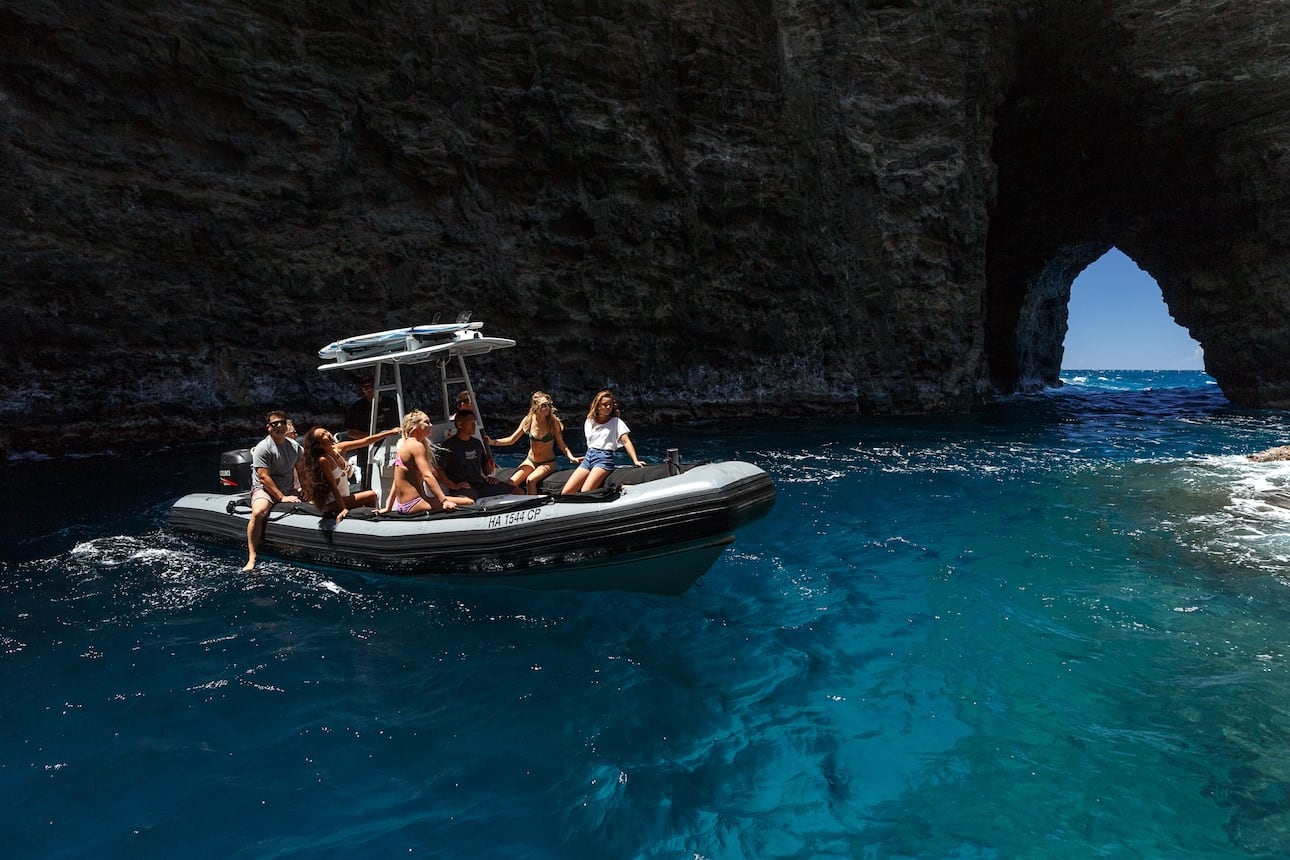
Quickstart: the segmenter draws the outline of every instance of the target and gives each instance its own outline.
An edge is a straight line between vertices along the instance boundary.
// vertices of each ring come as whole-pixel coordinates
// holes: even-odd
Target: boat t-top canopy
[[[332,343],[319,350],[319,357],[332,360],[319,366],[318,370],[327,371],[340,369],[357,370],[383,363],[414,364],[446,358],[482,355],[495,349],[514,347],[516,342],[508,338],[485,337],[480,333],[484,323],[477,321],[442,324],[423,325],[356,336]]]
[[[455,323],[420,325],[355,336],[331,343],[319,350],[319,357],[326,360],[318,369],[323,372],[341,370],[372,372],[374,391],[368,431],[375,434],[379,400],[382,394],[392,394],[396,397],[398,414],[405,414],[404,389],[400,370],[402,366],[433,362],[437,364],[446,420],[452,411],[448,391],[450,384],[464,385],[475,402],[480,434],[483,430],[483,418],[478,413],[478,402],[466,367],[465,358],[486,354],[494,350],[515,347],[516,341],[506,338],[486,337],[481,334],[482,321],[471,322],[465,314]],[[390,369],[389,380],[383,371],[387,365]]]

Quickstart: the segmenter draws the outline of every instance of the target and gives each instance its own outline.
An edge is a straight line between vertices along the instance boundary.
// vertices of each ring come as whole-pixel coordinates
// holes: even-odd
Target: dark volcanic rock
[[[55,3],[29,0],[0,7],[0,272],[8,334],[0,342],[0,446],[101,448],[83,429],[96,422],[139,439],[255,431],[259,411],[279,404],[308,416],[336,416],[352,391],[316,369],[316,348],[339,337],[473,310],[492,333],[516,336],[521,348],[483,363],[484,404],[517,414],[532,388],[552,390],[572,415],[598,386],[614,385],[638,417],[811,411],[918,412],[968,409],[1000,389],[1056,382],[1071,278],[1114,243],[1156,276],[1171,311],[1204,345],[1210,371],[1237,402],[1290,406],[1286,308],[1287,70],[1283,62],[1290,24],[1274,4],[929,0],[873,2],[362,2]]]
[[[991,213],[987,268],[991,373],[1003,388],[1053,383],[1061,357],[1070,279],[1112,245],[1121,248],[1157,280],[1172,315],[1204,347],[1207,368],[1235,403],[1290,408],[1290,331],[1288,327],[1290,240],[1290,71],[1283,46],[1290,33],[1290,18],[1281,4],[1210,2],[1101,2],[1053,4],[1036,12],[1018,34],[1016,79],[998,113],[993,155],[999,167],[999,192]]]

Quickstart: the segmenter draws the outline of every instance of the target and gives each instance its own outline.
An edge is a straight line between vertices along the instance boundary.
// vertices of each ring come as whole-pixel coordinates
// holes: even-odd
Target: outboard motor
[[[221,454],[219,466],[219,482],[221,491],[227,493],[249,492],[251,488],[251,449],[238,449],[226,451]]]

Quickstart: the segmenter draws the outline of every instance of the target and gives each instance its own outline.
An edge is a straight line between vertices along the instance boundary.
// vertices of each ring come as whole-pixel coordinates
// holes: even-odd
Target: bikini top
[[[342,466],[338,466],[333,463],[332,466],[332,477],[339,483],[342,478],[348,478],[348,469]]]
[[[551,442],[555,440],[555,436],[553,432],[548,432],[548,434],[544,436],[538,436],[536,432],[536,421],[533,421],[528,432],[528,435],[532,441],[543,443]]]

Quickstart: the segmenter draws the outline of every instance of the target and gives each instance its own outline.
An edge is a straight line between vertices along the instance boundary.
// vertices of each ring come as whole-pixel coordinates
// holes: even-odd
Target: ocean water
[[[1243,455],[1289,441],[1285,414],[1233,409],[1203,373],[1067,372],[1065,388],[961,416],[728,422],[637,433],[637,447],[651,460],[675,444],[687,459],[739,457],[763,465],[777,480],[779,500],[768,518],[746,530],[698,586],[679,597],[458,588],[267,562],[256,576],[239,572],[240,556],[188,544],[164,531],[165,508],[182,493],[213,484],[217,449],[175,451],[139,464],[116,457],[6,465],[15,502],[0,525],[0,791],[0,836],[7,857],[989,858],[1042,857],[1287,857],[1290,845],[1290,464],[1253,464]]]

